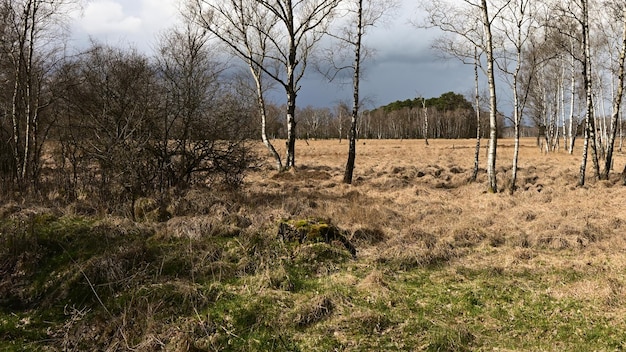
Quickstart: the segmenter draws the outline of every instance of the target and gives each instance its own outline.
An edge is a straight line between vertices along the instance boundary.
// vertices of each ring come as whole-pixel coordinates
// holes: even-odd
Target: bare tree
[[[492,29],[492,19],[489,14],[489,8],[486,0],[481,0],[480,5],[472,5],[479,6],[482,14],[482,21],[484,28],[484,33],[486,40],[486,45],[485,52],[487,56],[487,76],[490,95],[490,132],[487,164],[488,184],[488,191],[494,193],[498,193],[496,171],[497,132],[497,102],[495,77],[494,68],[494,51]]]
[[[480,58],[478,52],[478,47],[474,47],[474,58],[473,62],[474,74],[474,81],[475,85],[474,100],[476,119],[476,141],[474,157],[474,164],[472,174],[470,178],[472,182],[476,181],[479,169],[479,160],[481,140],[481,115],[480,102],[479,79],[479,68]]]
[[[503,51],[502,60],[502,64],[499,64],[500,68],[505,74],[511,78],[510,83],[513,95],[514,152],[510,188],[511,193],[515,192],[517,175],[520,144],[520,127],[529,91],[519,92],[523,86],[520,82],[520,73],[524,62],[523,57],[523,51],[528,39],[532,38],[535,27],[531,4],[531,0],[511,0],[499,20],[500,30],[506,42],[502,44]],[[537,62],[533,60],[534,56],[531,56],[527,73],[524,77],[529,82],[525,82],[526,86],[530,85],[534,77],[534,72]],[[510,60],[514,63],[512,70],[510,67]],[[531,55],[537,51],[531,50]]]
[[[190,16],[189,20],[198,23],[209,32],[215,35],[246,63],[254,81],[259,115],[261,120],[261,136],[263,142],[275,161],[277,170],[283,170],[283,164],[280,156],[270,141],[267,134],[267,106],[265,96],[266,91],[265,78],[268,72],[278,75],[273,64],[268,62],[268,56],[271,49],[271,42],[273,37],[280,37],[276,29],[277,19],[273,13],[260,7],[256,1],[250,0],[214,1],[190,0],[186,15]]]
[[[351,39],[352,35],[348,35],[345,40],[354,46],[354,52],[355,54],[353,68],[354,72],[353,81],[353,104],[350,128],[348,133],[349,143],[349,147],[348,158],[344,174],[343,182],[349,184],[353,183],[352,182],[356,156],[356,130],[360,104],[359,97],[360,91],[359,91],[361,68],[361,57],[362,39],[364,34],[365,24],[363,14],[363,0],[357,0],[356,16],[357,20],[356,25],[356,34],[353,39]]]
[[[388,11],[396,6],[395,0],[378,1],[370,0],[352,0],[344,2],[345,6],[341,10],[340,17],[344,20],[329,31],[329,36],[337,41],[327,51],[317,69],[332,82],[346,70],[352,73],[352,107],[350,125],[348,132],[349,149],[343,182],[348,184],[352,183],[356,157],[356,144],[358,120],[362,103],[360,96],[360,84],[362,77],[363,61],[368,57],[368,53],[363,44],[363,38],[366,34],[368,27],[374,26],[384,15]]]
[[[310,57],[315,46],[322,37],[341,0],[309,0],[303,1],[281,0],[189,0],[194,18],[230,48],[248,64],[256,78],[261,72],[274,80],[284,88],[287,98],[286,112],[287,122],[287,134],[285,167],[289,168],[295,166],[296,121],[295,117],[297,96],[300,88],[299,83],[303,77]],[[249,35],[258,36],[254,40]]]
[[[424,118],[424,137],[425,143],[427,146],[429,145],[428,138],[429,121],[428,118],[428,111],[425,98],[422,98],[422,106]]]
[[[157,170],[159,177],[158,186],[161,192],[171,187],[180,187],[190,183],[192,175],[202,163],[203,155],[197,152],[205,141],[197,141],[198,134],[208,129],[205,113],[214,109],[223,88],[219,76],[226,67],[211,50],[208,33],[192,23],[185,23],[180,27],[171,29],[161,35],[156,58],[156,70],[160,78],[158,82],[160,90],[160,114],[156,122],[154,154],[158,163]]]
[[[44,124],[42,118],[46,108],[50,106],[53,98],[52,89],[47,83],[61,57],[65,14],[70,6],[77,2],[72,0],[4,0],[0,5],[0,11],[2,32],[0,43],[3,59],[7,59],[8,69],[11,73],[7,79],[11,85],[11,95],[7,110],[11,120],[11,147],[14,160],[14,178],[19,186],[23,187],[25,182],[36,183],[41,165],[39,161],[44,141],[49,130]]]
[[[480,67],[487,76],[490,94],[489,147],[487,166],[488,182],[488,191],[497,193],[496,166],[497,135],[498,130],[497,117],[497,102],[495,82],[494,64],[495,60],[493,47],[492,22],[508,3],[508,1],[496,10],[496,15],[490,16],[489,10],[490,8],[485,0],[478,2],[467,0],[462,1],[465,7],[459,6],[460,4],[445,0],[437,0],[433,1],[421,1],[420,6],[427,11],[427,16],[422,27],[436,27],[453,36],[439,38],[435,47],[441,51],[468,63],[474,64],[476,68]],[[487,55],[487,65],[486,69],[478,65],[480,56],[476,48]],[[480,137],[477,136],[476,160],[480,147]],[[478,168],[474,167],[476,173]]]
[[[594,121],[593,96],[593,80],[591,64],[591,51],[589,17],[589,4],[588,0],[577,0],[573,3],[579,10],[578,17],[574,11],[569,11],[577,20],[581,29],[582,45],[582,49],[584,53],[583,66],[583,75],[586,97],[585,134],[585,139],[583,147],[583,153],[581,163],[578,185],[582,187],[585,183],[585,175],[589,149],[591,146],[592,158],[596,176],[600,176],[599,164],[596,143],[596,130]]]
[[[614,97],[613,104],[613,109],[611,119],[611,126],[609,139],[607,147],[607,153],[603,172],[600,176],[600,179],[608,179],[609,173],[612,166],[614,146],[616,137],[620,113],[621,104],[623,96],[624,82],[624,67],[626,56],[626,6],[621,9],[622,15],[623,28],[622,35],[622,40],[620,54],[618,61],[618,70],[617,91]]]

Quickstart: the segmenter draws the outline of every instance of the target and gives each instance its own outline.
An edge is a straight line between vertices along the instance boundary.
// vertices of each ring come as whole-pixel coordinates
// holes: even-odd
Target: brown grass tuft
[[[332,314],[334,309],[334,304],[330,298],[326,296],[317,296],[310,299],[308,298],[301,302],[297,302],[292,312],[293,317],[293,321],[297,326],[304,327],[309,326],[318,322],[319,322]]]

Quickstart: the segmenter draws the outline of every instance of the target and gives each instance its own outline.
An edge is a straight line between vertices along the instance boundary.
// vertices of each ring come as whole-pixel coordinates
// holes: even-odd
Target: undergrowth
[[[483,186],[463,183],[471,168],[458,168],[452,157],[462,149],[452,148],[414,165],[398,167],[391,161],[380,166],[363,167],[355,186],[339,185],[342,169],[314,165],[271,178],[260,177],[238,194],[221,194],[199,188],[172,202],[167,210],[173,217],[165,222],[88,216],[42,207],[0,206],[0,351],[414,351],[515,351],[626,350],[625,301],[623,215],[598,211],[600,204],[618,202],[621,188],[571,188],[566,198],[561,193],[563,177],[550,178],[529,168],[521,171],[522,188],[514,196],[482,193]],[[328,219],[356,250],[356,258],[339,236],[326,236],[321,240],[299,235],[294,241],[279,235],[280,222]],[[579,208],[582,201],[598,203]]]
[[[622,349],[626,340],[626,323],[576,299],[559,299],[550,294],[550,283],[558,278],[564,284],[586,280],[591,273],[550,271],[506,270],[496,267],[479,269],[450,264],[443,259],[408,265],[380,261],[368,262],[353,260],[344,248],[325,243],[294,245],[279,241],[274,231],[242,231],[236,236],[221,237],[211,234],[184,238],[171,236],[159,226],[58,215],[43,212],[25,217],[15,216],[2,220],[0,350],[119,350],[274,351],[385,350],[464,351],[500,349],[517,350]]]

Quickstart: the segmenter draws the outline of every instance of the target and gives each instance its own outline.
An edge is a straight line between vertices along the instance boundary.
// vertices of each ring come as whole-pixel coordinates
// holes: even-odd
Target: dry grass
[[[316,216],[329,218],[340,227],[351,231],[356,242],[360,244],[358,261],[368,263],[389,263],[399,270],[450,262],[451,268],[464,267],[476,269],[493,268],[502,271],[530,270],[540,272],[578,271],[582,272],[601,271],[604,275],[585,276],[585,280],[553,287],[548,291],[556,298],[566,297],[597,302],[613,302],[603,308],[618,314],[625,311],[616,301],[623,292],[623,280],[618,278],[626,269],[625,248],[626,213],[622,209],[626,188],[620,185],[618,171],[613,172],[609,181],[594,181],[590,160],[586,187],[576,187],[581,152],[577,149],[572,156],[563,151],[547,154],[539,150],[532,138],[523,140],[519,160],[518,189],[512,196],[507,192],[492,194],[486,192],[486,175],[482,169],[477,183],[468,183],[473,163],[474,140],[431,140],[428,147],[420,140],[367,140],[358,143],[354,185],[341,184],[347,144],[336,141],[312,141],[297,144],[297,169],[282,176],[270,170],[271,160],[267,159],[267,167],[246,178],[246,190],[258,198],[256,213],[266,214],[265,222],[284,217]],[[501,140],[498,151],[498,182],[503,191],[510,182],[513,140]],[[614,170],[622,170],[626,157],[622,152],[616,154]],[[481,151],[481,165],[485,164],[486,150]],[[374,241],[367,235],[377,230]]]
[[[0,281],[0,293],[10,294],[14,308],[38,299],[41,309],[0,310],[0,349],[21,350],[17,337],[36,347],[52,344],[51,350],[124,350],[342,351],[597,350],[625,349],[626,239],[626,213],[621,208],[626,192],[615,173],[608,182],[589,179],[586,187],[576,187],[581,152],[572,155],[562,152],[544,155],[530,138],[522,143],[517,192],[486,193],[486,176],[483,168],[476,183],[468,183],[473,163],[474,140],[431,140],[428,147],[421,141],[359,141],[354,185],[342,184],[347,144],[334,141],[298,142],[296,169],[282,174],[273,171],[270,159],[248,175],[241,192],[198,188],[187,193],[185,197],[172,199],[167,209],[172,218],[164,222],[85,218],[51,209],[27,208],[12,203],[0,207],[0,235],[0,239],[17,250],[0,252],[0,272],[11,279]],[[280,241],[276,228],[282,219],[326,218],[343,230],[358,250],[355,260],[340,243],[296,243]],[[513,150],[511,140],[502,140],[498,153],[498,184],[507,187]],[[615,170],[621,170],[626,162],[624,153],[616,153]],[[93,287],[84,284],[84,277],[92,279]],[[57,313],[58,325],[48,319]]]
[[[610,181],[595,182],[589,166],[587,186],[580,188],[576,187],[581,154],[577,151],[572,155],[562,152],[545,155],[534,145],[535,139],[525,139],[521,148],[518,191],[511,195],[506,192],[493,195],[486,193],[484,169],[477,183],[467,183],[473,163],[473,140],[433,140],[428,147],[421,141],[370,140],[359,143],[354,185],[341,184],[346,144],[340,144],[336,141],[314,141],[298,144],[298,168],[283,175],[268,170],[271,164],[268,159],[268,168],[247,177],[246,191],[255,195],[258,207],[268,207],[269,218],[306,215],[332,218],[333,222],[352,231],[359,229],[382,229],[390,241],[420,233],[434,234],[438,241],[449,239],[456,246],[474,246],[486,241],[492,245],[529,243],[534,248],[585,248],[601,246],[601,240],[621,241],[621,231],[626,224],[626,216],[619,211],[626,189],[618,185],[618,175],[613,174]],[[502,140],[498,152],[498,181],[502,190],[509,184],[512,147],[512,140]],[[623,153],[618,153],[615,162],[615,170],[621,170],[626,159]],[[481,155],[484,164],[484,151]]]

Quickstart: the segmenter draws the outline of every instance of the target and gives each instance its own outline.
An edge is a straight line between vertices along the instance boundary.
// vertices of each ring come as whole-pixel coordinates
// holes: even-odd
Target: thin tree
[[[497,102],[494,66],[495,61],[492,28],[492,24],[504,7],[508,5],[508,0],[499,8],[492,17],[489,12],[489,7],[486,0],[476,2],[469,0],[462,0],[466,7],[459,7],[457,3],[443,0],[424,1],[419,4],[428,14],[421,27],[436,27],[455,37],[439,39],[435,47],[446,53],[458,58],[465,62],[476,63],[478,55],[472,50],[476,47],[486,54],[487,67],[484,71],[487,77],[490,95],[490,133],[487,166],[488,182],[488,191],[497,193],[496,167],[497,133]],[[459,42],[458,38],[463,38]]]
[[[478,47],[474,46],[474,61],[473,65],[474,71],[475,94],[474,99],[476,119],[476,141],[474,157],[474,164],[472,174],[470,180],[471,182],[475,182],[477,178],[479,169],[479,160],[481,141],[481,115],[480,102],[479,79],[479,71],[480,59],[478,51]]]
[[[428,110],[426,104],[426,99],[422,97],[422,106],[424,117],[424,135],[425,145],[429,146],[428,137],[428,131],[429,125],[428,114]]]
[[[494,68],[494,56],[492,28],[492,18],[490,18],[488,5],[486,0],[481,0],[480,8],[482,15],[482,21],[484,28],[484,33],[486,41],[487,69],[487,76],[490,95],[490,133],[487,164],[488,186],[488,191],[494,193],[498,193],[496,171],[497,134],[497,103],[496,88]]]
[[[14,178],[19,186],[23,187],[26,181],[37,182],[40,166],[40,159],[43,146],[49,127],[42,126],[42,113],[51,103],[52,96],[50,92],[52,88],[46,85],[47,80],[60,60],[58,60],[63,37],[65,15],[70,7],[77,1],[69,0],[5,0],[0,5],[2,33],[0,43],[4,58],[8,59],[11,76],[8,80],[11,82],[11,101],[7,104],[12,126],[11,147],[14,159]]]
[[[356,132],[360,103],[359,97],[360,91],[361,57],[362,40],[364,33],[363,8],[363,0],[357,0],[356,19],[357,17],[356,30],[356,35],[354,40],[350,41],[350,39],[346,38],[354,47],[353,82],[353,103],[350,126],[348,134],[349,142],[349,148],[347,161],[344,174],[343,182],[350,185],[352,182],[355,164],[356,154],[356,140],[357,130]]]
[[[296,99],[300,88],[299,83],[303,77],[314,48],[326,30],[341,0],[305,0],[301,1],[283,0],[190,0],[190,9],[194,15],[193,19],[197,21],[229,47],[250,66],[252,72],[261,72],[277,82],[285,91],[287,99],[286,111],[287,123],[287,135],[285,168],[295,167],[296,114]],[[249,36],[253,32],[259,39],[252,41]],[[258,43],[263,43],[266,47],[260,48]]]
[[[346,20],[343,24],[330,31],[329,35],[337,41],[337,45],[330,48],[323,62],[326,67],[319,67],[322,74],[332,81],[344,70],[352,71],[352,108],[350,122],[350,126],[348,130],[348,156],[344,173],[343,183],[352,184],[356,155],[356,142],[361,104],[360,89],[363,61],[368,57],[367,52],[363,45],[363,38],[366,34],[367,28],[373,26],[384,16],[385,12],[395,7],[395,1],[355,0],[349,0],[343,9],[346,13],[341,16]],[[352,64],[341,64],[350,59],[343,57],[344,53],[349,51],[353,53]]]
[[[578,126],[578,120],[576,123],[576,128],[574,128],[575,113],[574,112],[575,108],[576,88],[576,62],[575,57],[572,53],[570,63],[570,103],[569,126],[569,140],[568,151],[570,155],[573,154],[577,132]],[[573,54],[573,39],[570,38],[570,45],[571,51]]]
[[[509,190],[512,194],[516,188],[520,143],[520,127],[528,94],[528,89],[524,92],[520,92],[523,85],[520,82],[520,74],[523,62],[523,49],[528,39],[531,38],[534,28],[534,22],[530,0],[512,0],[500,20],[502,26],[501,30],[505,37],[512,47],[512,53],[506,48],[510,45],[503,44],[504,51],[503,58],[504,63],[499,68],[512,79],[511,85],[513,96],[514,152],[512,166],[512,170],[511,181]],[[536,60],[533,60],[536,50],[530,50],[529,66],[525,79],[529,82],[525,82],[526,86],[530,85],[534,77],[534,72],[536,65]],[[510,59],[515,64],[512,70],[508,67]]]
[[[624,81],[624,67],[626,56],[626,7],[623,7],[622,14],[623,27],[621,49],[618,61],[618,72],[617,91],[614,97],[612,114],[611,119],[611,126],[609,139],[607,147],[607,153],[603,172],[600,175],[600,179],[607,180],[609,175],[613,160],[613,154],[620,113],[621,103],[623,97]]]
[[[593,102],[593,81],[591,63],[591,52],[589,18],[589,4],[587,0],[579,0],[575,2],[580,9],[581,14],[578,20],[581,27],[582,37],[582,42],[584,55],[583,66],[583,77],[585,89],[586,99],[585,132],[585,140],[583,146],[583,152],[578,183],[579,187],[585,185],[585,177],[589,148],[591,148],[592,154],[592,159],[596,176],[600,176],[599,164],[596,145]]]

